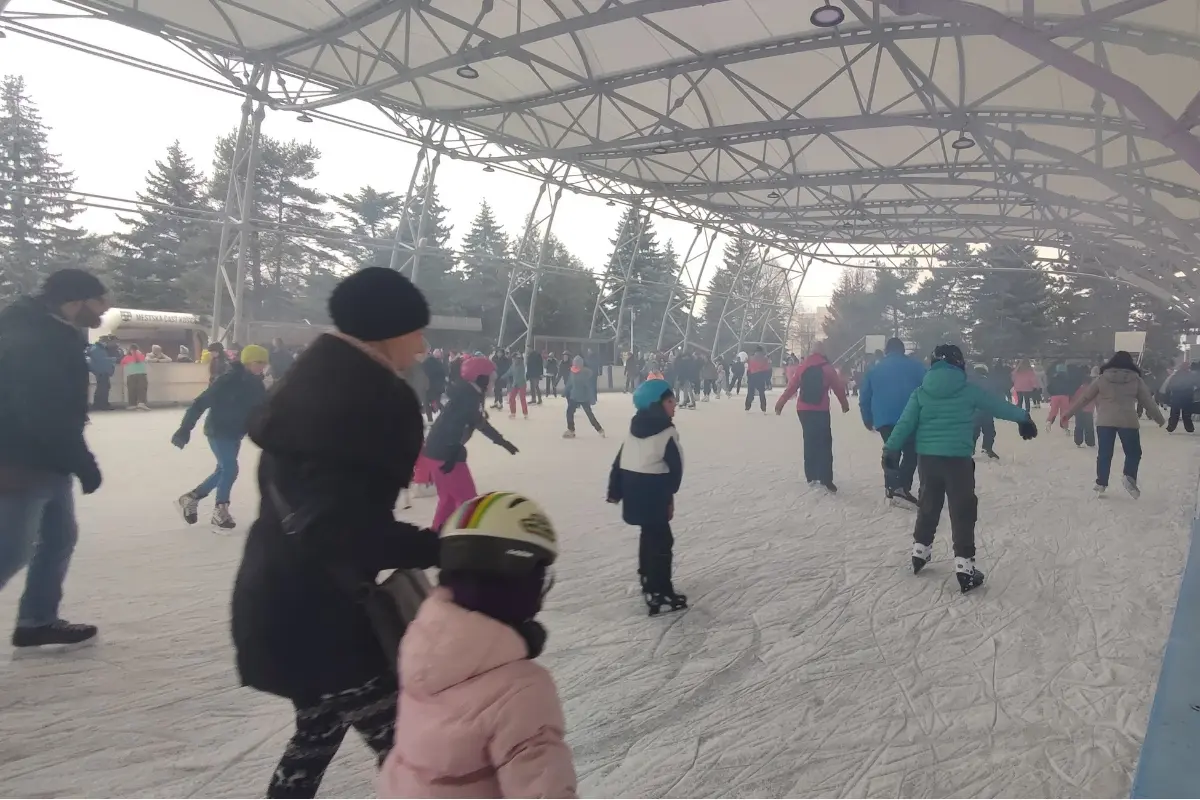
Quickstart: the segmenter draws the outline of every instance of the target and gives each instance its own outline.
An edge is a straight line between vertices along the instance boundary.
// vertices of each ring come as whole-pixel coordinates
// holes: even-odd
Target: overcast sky
[[[209,173],[215,140],[238,125],[241,101],[238,97],[12,33],[0,42],[0,72],[23,75],[45,121],[51,128],[51,146],[75,174],[79,191],[132,199],[143,187],[146,174],[176,138],[200,168]],[[262,132],[276,138],[309,140],[322,151],[315,187],[331,195],[352,192],[365,185],[404,194],[417,153],[413,146],[325,122],[301,123],[292,112],[268,112]],[[443,158],[436,181],[442,202],[448,209],[456,246],[465,234],[481,200],[487,199],[510,236],[520,229],[538,192],[536,181],[502,172],[484,173],[480,165]],[[554,227],[559,238],[594,271],[604,267],[622,208],[609,206],[602,200],[564,192]],[[86,19],[53,23],[57,32],[144,60],[200,74],[205,68],[157,37],[111,24]],[[804,284],[803,301],[809,307],[823,303],[838,276],[836,267],[815,266]],[[691,225],[656,218],[660,239],[671,238],[682,257],[692,239]],[[337,114],[387,126],[384,116],[361,103],[329,109]],[[111,211],[88,209],[83,223],[96,232],[113,231],[119,224]],[[13,0],[9,10],[50,10],[57,6],[48,0]],[[704,282],[718,263],[711,260]]]

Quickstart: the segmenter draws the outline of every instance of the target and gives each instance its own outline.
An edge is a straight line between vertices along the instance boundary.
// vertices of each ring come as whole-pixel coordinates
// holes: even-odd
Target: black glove
[[[190,431],[180,428],[171,436],[171,443],[176,447],[183,450],[190,440]]]
[[[87,461],[76,474],[80,481],[82,491],[85,495],[89,495],[98,490],[102,482],[102,476],[93,456],[89,453]]]
[[[884,448],[881,461],[882,467],[885,471],[891,471],[898,470],[900,466],[901,452]]]
[[[1037,437],[1038,433],[1038,426],[1032,419],[1027,417],[1026,419],[1018,423],[1018,430],[1021,436],[1025,440],[1031,440]]]
[[[441,464],[440,469],[444,474],[450,474],[455,468],[458,462],[453,460],[446,460]]]
[[[500,443],[500,446],[511,454],[516,455],[519,451],[517,447],[512,443],[506,440],[505,440]]]

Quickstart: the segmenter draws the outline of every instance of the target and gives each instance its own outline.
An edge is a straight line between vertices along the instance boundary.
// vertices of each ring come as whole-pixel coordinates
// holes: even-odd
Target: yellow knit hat
[[[244,347],[241,352],[240,357],[241,364],[249,364],[255,362],[267,363],[269,360],[269,352],[265,347],[258,345],[251,344]]]

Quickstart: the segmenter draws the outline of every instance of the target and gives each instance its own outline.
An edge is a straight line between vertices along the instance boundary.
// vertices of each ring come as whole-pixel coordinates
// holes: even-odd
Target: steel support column
[[[642,235],[649,220],[649,210],[643,211],[637,208],[637,215],[632,217],[628,213],[624,216],[608,271],[605,275],[594,307],[592,320],[589,330],[589,339],[595,338],[597,317],[602,314],[608,326],[612,327],[614,344],[619,344],[621,320],[627,301],[628,287],[636,261]],[[621,292],[615,321],[602,305],[615,297]],[[632,246],[627,262],[622,266],[619,261],[624,245],[631,242]],[[631,218],[635,219],[633,230],[629,230],[629,222]],[[606,292],[611,284],[611,291]]]
[[[264,103],[253,99],[254,90],[249,90],[242,105],[242,114],[231,160],[218,251],[215,280],[213,315],[210,331],[210,342],[233,338],[227,344],[245,344],[243,338],[246,334],[244,300],[248,254],[252,232],[254,204],[253,200],[261,127],[266,108]],[[269,72],[256,68],[248,83],[251,87],[266,86],[269,80]],[[230,299],[232,307],[231,322],[222,329],[223,302],[225,295]],[[228,269],[231,259],[235,259],[236,271],[234,279],[230,279]]]
[[[756,256],[760,258],[767,248],[763,245],[760,249],[748,248],[739,264],[730,286],[730,289],[725,298],[721,313],[716,322],[713,343],[709,354],[714,357],[724,354],[718,348],[722,325],[728,327],[732,333],[734,328],[726,322],[730,300],[734,297],[743,273],[748,263]],[[714,298],[709,297],[709,303]]]
[[[416,284],[418,280],[420,258],[425,248],[424,235],[431,201],[435,190],[436,176],[442,153],[442,149],[448,129],[443,127],[438,142],[434,144],[434,131],[432,126],[424,137],[411,175],[394,238],[389,267],[402,272],[408,269],[410,279]],[[403,256],[401,255],[406,233],[412,248]],[[412,209],[420,189],[420,214],[414,214]]]
[[[497,346],[503,349],[514,348],[524,340],[524,349],[532,349],[536,319],[537,299],[545,259],[549,246],[558,205],[563,191],[562,184],[552,185],[558,176],[547,176],[539,187],[539,191],[527,220],[526,228],[517,249],[515,262],[511,265],[497,341]],[[510,309],[522,323],[522,330],[507,344],[505,338]],[[527,313],[522,312],[517,294],[528,285],[531,290]],[[544,212],[539,218],[538,211],[544,208]]]
[[[655,348],[656,352],[661,352],[668,320],[674,325],[676,329],[683,337],[682,346],[687,348],[694,319],[694,312],[708,261],[714,248],[718,234],[716,230],[698,224],[687,251],[665,308]],[[672,315],[687,305],[685,326],[681,328]],[[683,295],[685,274],[691,277],[690,294]],[[677,295],[682,295],[681,299],[676,299]]]

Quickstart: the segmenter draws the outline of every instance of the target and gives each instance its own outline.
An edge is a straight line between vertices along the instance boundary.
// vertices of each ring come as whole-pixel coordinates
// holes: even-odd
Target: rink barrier
[[[1163,658],[1157,687],[1140,756],[1134,775],[1130,797],[1135,798],[1200,798],[1200,545],[1200,519],[1193,519],[1189,554],[1181,581],[1177,604]]]

